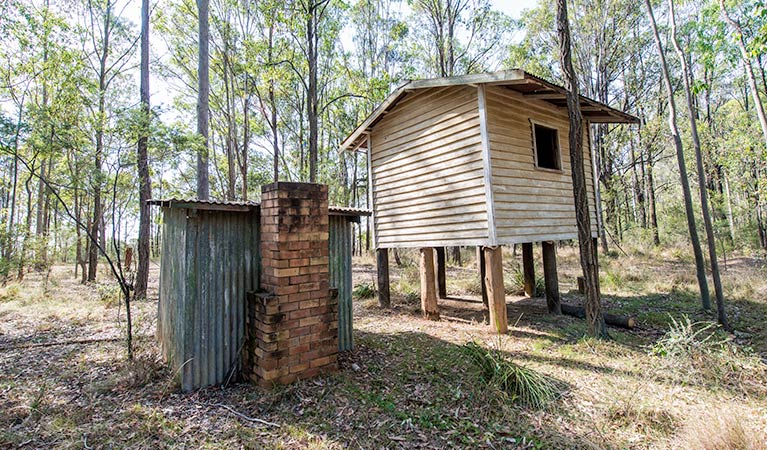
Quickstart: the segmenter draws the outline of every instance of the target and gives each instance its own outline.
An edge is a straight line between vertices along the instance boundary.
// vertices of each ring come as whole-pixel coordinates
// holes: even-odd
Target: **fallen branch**
[[[636,325],[636,319],[632,317],[623,316],[606,313],[604,313],[604,319],[606,324],[629,329],[633,329]],[[585,311],[584,307],[561,304],[561,309],[563,314],[580,318],[585,320]]]
[[[207,404],[213,406],[219,407],[225,409],[236,416],[244,420],[255,423],[261,424],[267,426],[275,427],[279,428],[281,426],[276,423],[266,421],[262,419],[249,417],[235,410],[229,406],[224,404],[218,403]]]
[[[56,346],[73,345],[80,345],[107,342],[115,342],[124,341],[126,337],[114,337],[110,338],[105,338],[85,339],[36,343],[11,346],[4,346],[0,347],[0,351],[6,351],[22,349],[37,348]],[[150,336],[136,336],[136,339],[148,338]]]

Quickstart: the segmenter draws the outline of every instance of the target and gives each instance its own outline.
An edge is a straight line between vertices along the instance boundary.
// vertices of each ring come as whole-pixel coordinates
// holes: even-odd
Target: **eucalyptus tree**
[[[681,75],[687,106],[692,141],[695,154],[702,214],[707,241],[713,281],[715,289],[715,295],[717,307],[718,321],[726,330],[731,331],[724,305],[724,295],[720,275],[716,247],[716,239],[714,234],[709,203],[704,163],[698,131],[696,114],[692,90],[690,69],[687,62],[688,56],[678,40],[674,0],[668,0],[671,29],[671,34],[670,38],[677,54],[682,71]]]
[[[750,50],[745,37],[743,28],[739,20],[738,20],[731,15],[726,4],[725,0],[719,0],[722,16],[732,29],[734,33],[734,39],[740,51],[741,58],[747,77],[756,112],[762,131],[765,143],[767,146],[767,119],[762,101],[760,97],[752,62],[752,57],[756,50],[753,45]],[[765,5],[761,5],[763,10]]]
[[[139,227],[137,247],[138,259],[134,294],[137,299],[146,297],[149,270],[150,250],[150,207],[147,202],[151,197],[151,178],[149,169],[148,152],[149,133],[151,116],[150,105],[149,78],[149,58],[150,54],[149,45],[149,0],[142,0],[141,13],[140,66],[140,98],[141,120],[140,126],[141,130],[137,145],[137,169],[139,177]]]
[[[645,6],[652,29],[658,55],[661,65],[668,106],[668,124],[675,147],[681,187],[682,188],[685,212],[688,227],[688,231],[692,246],[696,265],[696,274],[700,290],[702,306],[706,311],[711,308],[710,297],[706,275],[705,259],[702,252],[693,209],[692,198],[686,166],[683,145],[676,118],[677,113],[674,89],[663,46],[658,29],[650,0],[645,0]],[[705,185],[700,187],[705,190]]]
[[[115,89],[114,83],[121,81],[132,60],[138,39],[123,16],[125,8],[116,0],[87,0],[83,6],[82,40],[83,56],[89,69],[92,82],[89,88],[90,100],[88,107],[90,111],[94,145],[92,187],[93,202],[89,235],[104,240],[105,231],[102,227],[104,223],[102,193],[104,180],[103,165],[105,154],[105,139],[111,138],[107,135],[115,110],[118,106],[110,97]],[[96,277],[99,252],[96,245],[90,245],[88,256],[88,281],[94,281]],[[102,248],[107,244],[102,241]]]
[[[567,92],[567,104],[569,119],[569,151],[572,169],[571,169],[580,255],[580,262],[585,281],[585,298],[584,307],[589,334],[598,337],[607,337],[607,331],[601,306],[596,244],[591,237],[591,229],[583,154],[583,118],[580,108],[580,98],[577,77],[573,66],[571,52],[571,37],[566,0],[557,0],[556,26],[559,43],[559,50],[565,88]]]
[[[202,200],[208,200],[210,191],[209,182],[209,140],[209,96],[210,92],[209,65],[209,0],[197,0],[198,37],[197,102],[197,132],[201,139],[201,144],[197,153],[197,197]]]
[[[493,9],[489,0],[410,0],[413,13],[411,32],[411,58],[420,65],[414,68],[417,75],[444,77],[493,70],[501,65],[507,46],[511,43],[512,22],[510,18],[502,13]]]

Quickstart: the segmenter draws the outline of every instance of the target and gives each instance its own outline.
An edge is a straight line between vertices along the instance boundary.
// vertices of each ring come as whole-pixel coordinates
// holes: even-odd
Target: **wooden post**
[[[526,297],[535,297],[535,273],[534,268],[533,245],[532,243],[522,243],[522,257],[524,281],[524,292]]]
[[[445,247],[436,247],[436,266],[437,270],[436,274],[437,278],[437,286],[438,294],[439,298],[447,298],[446,283],[446,256]]]
[[[437,303],[437,295],[434,258],[434,248],[420,248],[420,269],[421,299],[422,313],[425,318],[431,320],[439,320],[439,313]]]
[[[490,325],[494,330],[500,334],[505,334],[508,330],[508,323],[503,276],[502,257],[502,247],[484,247],[483,250],[486,267],[486,274],[484,280],[488,294],[489,306]]]
[[[480,277],[481,293],[482,301],[483,305],[483,309],[485,313],[485,322],[489,324],[488,317],[489,311],[488,301],[488,297],[485,282],[486,270],[486,266],[484,257],[482,247],[478,246],[476,249],[477,257],[477,264]]]
[[[380,307],[385,308],[390,308],[390,287],[389,276],[388,253],[388,249],[384,248],[380,248],[376,251],[377,259],[377,272],[378,298]]]
[[[542,245],[545,289],[548,312],[555,314],[562,314],[558,283],[557,267],[556,258],[556,244],[552,242],[544,241]]]

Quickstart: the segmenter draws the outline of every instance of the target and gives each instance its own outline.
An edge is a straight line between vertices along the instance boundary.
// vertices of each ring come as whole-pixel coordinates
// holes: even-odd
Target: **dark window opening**
[[[535,141],[536,163],[537,167],[549,169],[560,170],[560,157],[558,131],[555,129],[543,126],[537,124],[533,124],[535,137]]]

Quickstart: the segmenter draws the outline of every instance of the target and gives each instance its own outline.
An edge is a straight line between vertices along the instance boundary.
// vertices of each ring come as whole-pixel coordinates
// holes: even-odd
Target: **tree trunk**
[[[674,5],[674,0],[669,0],[669,8],[671,23],[671,38],[681,63],[683,83],[688,109],[693,145],[695,151],[701,208],[708,247],[711,270],[714,286],[718,320],[725,330],[732,331],[729,324],[724,304],[725,302],[718,264],[716,242],[708,199],[708,192],[706,186],[706,176],[700,141],[697,128],[697,123],[691,85],[691,75],[686,56],[677,39]]]
[[[461,250],[459,246],[455,246],[457,247],[451,247],[451,256],[453,260],[453,261],[458,267],[462,267]]]
[[[199,200],[209,200],[209,172],[208,159],[209,145],[208,141],[209,131],[209,93],[210,89],[209,78],[209,0],[197,0],[199,24],[198,33],[198,87],[197,110],[197,133],[202,137],[202,145],[197,154],[197,195]]]
[[[648,158],[645,171],[647,187],[649,222],[653,237],[653,244],[658,247],[660,244],[656,204],[654,179],[653,174],[653,168],[654,164],[651,153],[648,148]]]
[[[135,283],[134,298],[141,299],[146,297],[147,291],[150,254],[150,207],[147,202],[151,197],[151,182],[148,159],[148,141],[151,117],[150,106],[149,77],[149,0],[142,0],[141,12],[140,73],[140,99],[142,114],[142,133],[138,140],[137,157],[137,166],[139,178],[139,229],[137,246],[138,262]]]
[[[736,237],[733,209],[732,206],[732,200],[729,185],[729,178],[725,172],[723,179],[724,188],[725,192],[725,198],[727,210],[727,218],[730,237],[733,244],[734,244]]]
[[[595,243],[591,236],[591,227],[584,167],[583,148],[583,120],[580,107],[580,97],[578,91],[577,78],[572,65],[571,48],[571,37],[569,25],[566,0],[557,0],[557,11],[556,16],[557,30],[560,52],[560,60],[567,97],[569,121],[569,149],[571,165],[571,170],[580,252],[580,259],[586,287],[586,296],[584,304],[589,335],[600,337],[607,337],[607,332],[602,311],[599,284],[598,264],[596,258],[596,252]]]
[[[676,119],[676,107],[673,88],[664,52],[651,6],[649,0],[645,0],[645,4],[653,31],[656,46],[661,64],[664,82],[666,89],[669,111],[669,127],[675,144],[677,161],[679,168],[689,234],[692,242],[696,265],[696,273],[700,289],[702,306],[705,310],[709,310],[711,306],[709,293],[705,270],[705,263],[696,227],[692,203],[692,199],[687,172],[682,141],[678,129]]]
[[[319,6],[314,0],[309,0],[309,6],[307,22],[307,60],[309,72],[308,80],[307,105],[307,119],[309,123],[309,157],[310,183],[317,183],[318,161],[318,136],[319,132],[318,121],[318,93],[317,89],[318,75],[318,41],[317,37],[319,20],[317,16],[317,10]]]

